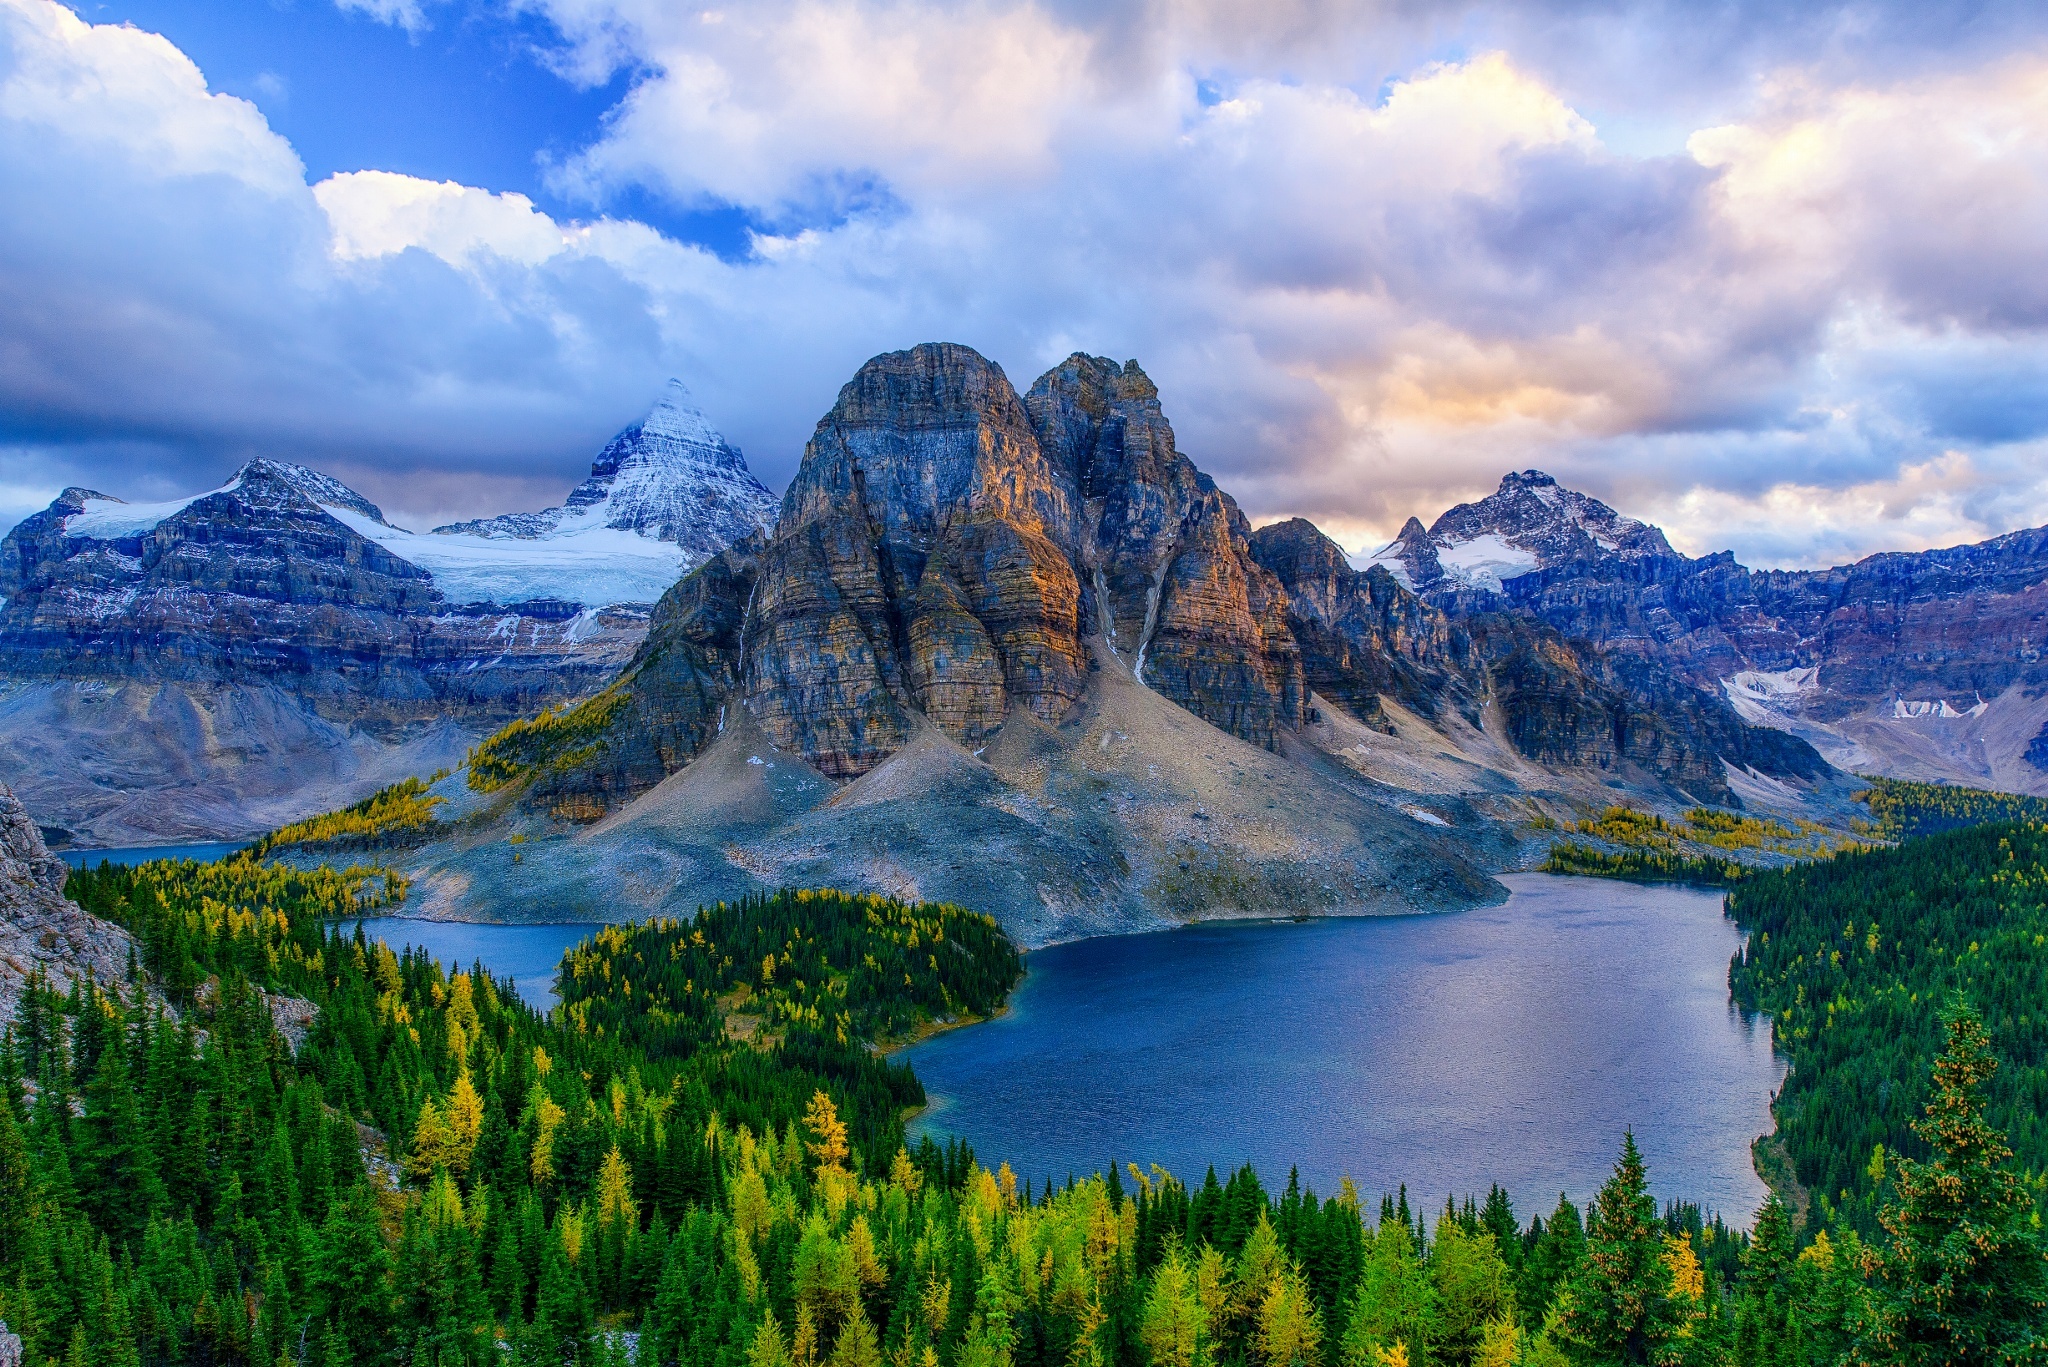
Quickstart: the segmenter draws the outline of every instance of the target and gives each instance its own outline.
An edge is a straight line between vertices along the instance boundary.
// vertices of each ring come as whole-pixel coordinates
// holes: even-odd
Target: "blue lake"
[[[1767,1026],[1729,1007],[1726,968],[1741,939],[1714,893],[1594,880],[1513,874],[1506,905],[1447,915],[1211,926],[1074,943],[1029,954],[1027,977],[1004,1018],[937,1036],[904,1051],[933,1099],[912,1132],[965,1138],[989,1165],[1005,1159],[1034,1182],[1101,1170],[1108,1161],[1159,1164],[1190,1182],[1250,1162],[1276,1187],[1296,1165],[1303,1181],[1328,1196],[1348,1174],[1371,1200],[1405,1182],[1412,1201],[1431,1209],[1500,1181],[1522,1217],[1551,1208],[1562,1190],[1583,1204],[1610,1172],[1625,1129],[1633,1127],[1659,1197],[1696,1200],[1746,1227],[1766,1191],[1751,1167],[1750,1141],[1772,1127],[1767,1104],[1782,1075]]]
[[[493,976],[514,978],[520,997],[542,1011],[557,1003],[554,985],[560,958],[571,947],[600,928],[592,923],[512,925],[435,921],[397,916],[366,918],[361,924],[366,937],[383,940],[398,952],[409,946],[423,948],[447,968],[466,970],[479,960]]]
[[[187,859],[209,862],[221,859],[246,847],[251,842],[243,841],[140,847],[122,847],[95,849],[68,849],[54,852],[73,867],[97,867],[102,861],[124,866],[164,859]]]

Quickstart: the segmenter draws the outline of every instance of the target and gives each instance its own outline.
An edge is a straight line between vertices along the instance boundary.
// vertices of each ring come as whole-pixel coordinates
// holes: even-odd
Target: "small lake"
[[[367,917],[361,924],[365,935],[372,940],[382,939],[396,952],[412,945],[426,950],[447,969],[466,970],[479,960],[494,977],[514,979],[520,998],[543,1012],[558,1003],[554,987],[559,960],[567,950],[599,929],[594,923],[569,923],[509,925],[425,920],[400,916]]]
[[[176,845],[90,849],[68,849],[52,851],[73,867],[96,867],[102,862],[125,866],[165,859],[210,862],[224,858],[246,847],[252,842],[216,842]]]
[[[1746,1227],[1766,1192],[1751,1166],[1750,1141],[1771,1128],[1768,1099],[1782,1077],[1767,1022],[1748,1019],[1728,1004],[1727,966],[1741,939],[1715,892],[1530,874],[1504,877],[1514,895],[1502,906],[1446,915],[1211,926],[1086,941],[1035,951],[1007,1016],[932,1038],[903,1052],[934,1100],[912,1132],[965,1138],[989,1165],[1007,1159],[1022,1178],[1059,1181],[1128,1161],[1161,1165],[1192,1184],[1250,1161],[1275,1190],[1293,1167],[1323,1196],[1349,1174],[1370,1201],[1406,1182],[1412,1203],[1435,1212],[1448,1194],[1483,1196],[1493,1180],[1508,1188],[1521,1219],[1551,1210],[1561,1190],[1583,1204],[1610,1172],[1625,1128],[1633,1127],[1658,1197],[1693,1199]]]

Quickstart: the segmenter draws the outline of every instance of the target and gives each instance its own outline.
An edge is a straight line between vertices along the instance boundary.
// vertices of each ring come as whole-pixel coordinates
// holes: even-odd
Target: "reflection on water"
[[[1424,1207],[1502,1182],[1523,1218],[1552,1207],[1561,1189],[1583,1203],[1609,1172],[1625,1128],[1633,1127],[1659,1195],[1697,1200],[1746,1225],[1765,1192],[1750,1165],[1750,1141],[1770,1128],[1767,1102],[1783,1071],[1771,1052],[1769,1028],[1729,1008],[1725,975],[1740,934],[1721,914],[1718,893],[1516,874],[1506,905],[1450,915],[1208,927],[1089,941],[1037,951],[1007,1017],[933,1038],[904,1052],[936,1102],[913,1131],[964,1137],[990,1165],[1002,1159],[1035,1181],[1097,1170],[1112,1160],[1159,1163],[1188,1181],[1250,1161],[1276,1185],[1297,1164],[1303,1181],[1327,1196],[1349,1174],[1369,1197],[1403,1182]]]
[[[593,923],[522,924],[516,925],[434,921],[398,916],[370,918],[361,923],[366,936],[386,941],[397,952],[408,946],[420,947],[449,969],[468,969],[479,960],[494,977],[515,979],[521,999],[544,1011],[558,1002],[554,987],[559,960],[567,950],[599,928]]]

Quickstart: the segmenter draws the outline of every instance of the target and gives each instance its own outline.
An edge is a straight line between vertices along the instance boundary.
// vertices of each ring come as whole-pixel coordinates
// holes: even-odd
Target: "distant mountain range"
[[[1661,532],[1530,471],[1507,475],[1496,494],[1445,512],[1427,531],[1412,518],[1395,541],[1370,557],[1431,603],[1454,613],[1511,612],[1546,624],[1607,654],[1651,660],[1694,685],[1721,691],[1744,720],[1801,736],[1841,769],[2048,795],[2048,527],[2014,532],[1976,545],[1913,553],[1883,553],[1848,566],[1816,571],[1752,571],[1724,552],[1692,559],[1673,551]]]
[[[390,524],[376,506],[333,478],[281,460],[253,459],[216,490],[166,502],[134,505],[94,490],[70,488],[0,542],[0,771],[59,838],[103,845],[251,834],[420,770],[457,762],[471,741],[513,717],[589,695],[627,662],[645,634],[649,606],[683,574],[732,539],[773,523],[776,501],[673,382],[647,417],[615,437],[562,508],[416,534]]]

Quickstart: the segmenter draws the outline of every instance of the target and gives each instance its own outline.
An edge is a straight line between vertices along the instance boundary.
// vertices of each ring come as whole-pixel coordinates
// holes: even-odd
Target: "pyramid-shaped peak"
[[[710,448],[730,448],[696,402],[684,382],[678,378],[670,378],[647,415],[637,426],[646,436]]]

